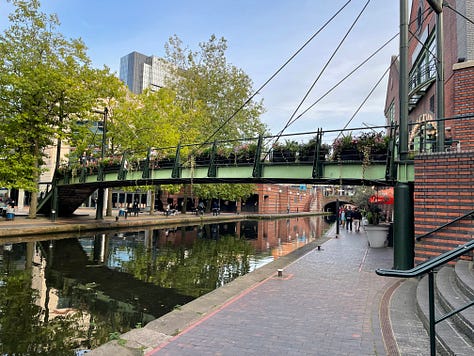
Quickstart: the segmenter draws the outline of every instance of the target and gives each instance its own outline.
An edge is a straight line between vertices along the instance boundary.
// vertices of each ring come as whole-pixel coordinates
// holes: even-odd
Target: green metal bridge
[[[102,189],[113,187],[138,186],[148,186],[169,184],[243,183],[345,185],[374,185],[381,186],[394,185],[396,181],[414,181],[413,162],[408,161],[402,164],[393,160],[394,155],[390,147],[383,153],[365,160],[361,156],[355,157],[330,159],[322,144],[322,132],[318,130],[313,149],[295,156],[278,156],[274,147],[266,148],[265,137],[250,139],[253,143],[253,149],[244,156],[236,154],[224,157],[219,154],[221,148],[229,145],[229,141],[216,142],[205,144],[171,147],[164,149],[149,149],[141,155],[134,152],[126,151],[118,157],[113,164],[104,160],[97,162],[84,162],[74,167],[63,167],[56,170],[52,189],[40,203],[37,211],[49,215],[52,211],[61,216],[71,215],[95,190],[99,189],[99,197]],[[172,158],[166,158],[159,151],[173,152]]]

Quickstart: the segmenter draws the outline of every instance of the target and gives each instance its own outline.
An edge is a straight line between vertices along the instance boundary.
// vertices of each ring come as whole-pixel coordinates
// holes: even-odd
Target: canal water
[[[319,216],[303,218],[231,222],[193,226],[150,227],[85,233],[81,235],[18,238],[13,240],[0,240],[0,355],[30,355],[37,354],[74,355],[77,350],[94,348],[134,328],[139,327],[223,285],[321,237],[329,225]]]

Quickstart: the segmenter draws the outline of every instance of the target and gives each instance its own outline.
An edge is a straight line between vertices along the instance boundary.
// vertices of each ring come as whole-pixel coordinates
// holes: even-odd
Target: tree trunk
[[[39,183],[39,150],[37,145],[35,144],[34,150],[35,155],[33,156],[38,159],[34,159],[33,176],[32,178],[36,188],[38,188],[31,192],[31,198],[29,210],[29,218],[32,219],[36,219],[37,215],[38,199],[38,193],[37,193],[39,186],[38,181]]]
[[[154,215],[154,209],[156,190],[155,190],[156,188],[151,190],[150,201],[151,199],[150,206],[150,210],[149,214],[152,215]]]
[[[112,196],[112,188],[108,188],[107,191],[107,201],[106,216],[112,216]]]

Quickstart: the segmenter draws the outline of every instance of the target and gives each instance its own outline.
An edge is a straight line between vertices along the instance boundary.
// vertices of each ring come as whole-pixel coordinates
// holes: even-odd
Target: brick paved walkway
[[[240,294],[216,312],[210,314],[175,337],[151,351],[147,355],[334,355],[386,355],[382,337],[379,316],[380,301],[384,291],[395,281],[377,276],[374,272],[376,268],[392,268],[393,248],[368,249],[365,233],[347,232],[341,229],[340,237],[331,239],[322,245],[322,251],[313,250],[284,269],[282,278],[275,275]]]

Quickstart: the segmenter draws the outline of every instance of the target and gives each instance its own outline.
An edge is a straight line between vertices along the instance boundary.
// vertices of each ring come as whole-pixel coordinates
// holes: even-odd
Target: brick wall
[[[474,150],[465,152],[452,152],[425,154],[415,157],[415,180],[414,201],[415,223],[415,236],[421,235],[445,224],[474,209]],[[419,264],[427,259],[438,255],[472,239],[474,234],[474,219],[464,219],[436,233],[431,236],[415,244],[415,264]]]
[[[467,61],[469,62],[457,63],[454,67],[454,93],[454,116],[468,116],[474,114],[474,61]],[[469,118],[458,120],[451,120],[454,137],[460,141],[462,151],[463,150],[474,150],[474,118],[468,117]]]

